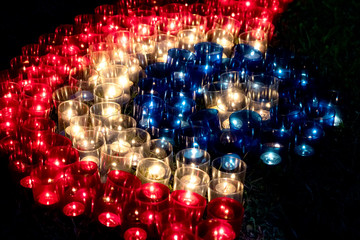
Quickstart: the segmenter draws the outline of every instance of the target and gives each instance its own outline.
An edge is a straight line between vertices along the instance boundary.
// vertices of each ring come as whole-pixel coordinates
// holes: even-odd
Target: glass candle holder
[[[264,59],[261,51],[258,50],[252,46],[247,44],[236,44],[234,48],[233,55],[232,57],[239,60],[241,64],[240,63],[240,68],[245,70],[246,73],[249,74],[255,73],[261,71],[263,71],[264,65],[263,60],[264,62]]]
[[[90,108],[90,115],[93,119],[95,117],[99,119],[103,122],[105,122],[108,117],[116,114],[120,114],[121,112],[121,108],[120,104],[113,102],[100,102],[93,104]]]
[[[85,130],[82,135],[81,133],[80,135],[74,137],[73,141],[73,145],[75,149],[79,151],[80,161],[91,161],[95,162],[100,168],[100,159],[99,161],[100,153],[103,148],[105,143],[105,139],[102,133],[102,132],[94,130]]]
[[[102,127],[103,125],[102,121],[98,118],[94,117],[90,117],[89,115],[84,115],[80,116],[75,116],[70,119],[70,126],[65,129],[65,136],[71,139],[72,139],[76,136],[83,134],[84,130],[89,130],[102,131]]]
[[[177,168],[174,175],[174,190],[186,190],[194,192],[199,194],[202,196],[206,197],[208,185],[210,181],[210,179],[209,175],[205,172],[198,168],[188,167],[180,167],[182,168]]]
[[[219,28],[214,28],[216,29],[212,29],[207,32],[206,33],[206,38],[208,42],[211,42],[216,43],[222,46],[223,48],[223,58],[231,58],[232,54],[232,50],[234,46],[234,37],[231,33],[226,31],[226,30]]]
[[[119,104],[120,106],[123,105],[123,101],[124,101],[123,97],[124,91],[121,85],[113,83],[104,83],[96,86],[94,89],[95,103],[104,102],[114,102]]]
[[[59,104],[58,111],[58,132],[62,133],[62,131],[65,135],[65,129],[70,126],[70,119],[75,116],[79,116],[88,115],[89,113],[89,108],[86,104],[76,100],[68,100]]]
[[[304,104],[304,111],[306,115],[306,118],[310,121],[314,121],[319,123],[326,127],[333,126],[335,121],[336,111],[334,107],[330,104],[322,100],[317,99],[319,98],[314,97],[314,98]]]
[[[183,229],[174,228],[170,228],[170,227],[161,232],[163,233],[161,235],[161,240],[169,240],[178,239],[182,239],[186,240],[195,239],[196,237],[191,231],[187,231]]]
[[[20,103],[20,123],[29,118],[36,117],[38,117],[49,118],[51,109],[51,104],[47,102],[39,101],[33,98],[29,98],[27,99],[23,99]]]
[[[136,120],[132,117],[128,115],[124,114],[116,114],[108,117],[104,122],[105,132],[107,142],[112,140],[113,139],[117,138],[117,135],[119,131],[130,128],[136,128],[137,124]]]
[[[9,98],[0,98],[0,138],[11,135],[18,136],[19,110],[19,102],[13,99]]]
[[[152,121],[157,121],[159,122],[162,117],[162,113],[164,108],[165,102],[161,98],[151,95],[139,95],[134,98],[133,116],[138,123],[139,127],[145,128],[149,127],[149,123]]]
[[[121,217],[122,211],[121,207],[117,204],[106,198],[102,197],[98,198],[97,198],[94,204],[94,212],[92,216],[98,221],[101,225],[111,229],[115,229],[119,227],[120,226],[122,222]]]
[[[191,127],[192,126],[206,126],[208,130],[212,133],[215,133],[221,130],[221,127],[217,109],[202,109],[196,112],[195,112],[189,116],[188,121]]]
[[[75,94],[82,89],[76,86],[64,86],[62,87],[57,89],[53,92],[52,97],[54,104],[55,108],[57,109],[60,103],[68,100],[79,99],[80,97],[80,96]]]
[[[166,84],[166,80],[164,78],[146,77],[141,79],[140,79],[138,83],[138,95],[153,95],[159,97],[163,99],[164,96],[167,90],[168,92],[169,88]]]
[[[137,206],[144,212],[148,210],[153,211],[161,211],[168,208],[169,206],[169,200],[170,192],[169,188],[165,185],[160,183],[155,182],[151,182],[149,183],[145,183],[140,186],[135,192],[135,201]]]
[[[298,133],[296,134],[294,150],[295,154],[302,157],[309,157],[315,154],[317,149],[322,141],[325,135],[325,133],[324,129],[322,125],[314,121],[306,121],[300,125],[300,129]]]
[[[210,181],[208,191],[208,202],[209,202],[214,199],[220,197],[226,197],[234,199],[240,202],[241,204],[243,196],[244,184],[240,181],[235,179],[227,178],[215,178]]]
[[[195,54],[189,50],[180,48],[172,48],[168,50],[168,54],[166,63],[169,70],[170,71],[184,71],[187,64],[189,64],[194,63],[195,59]]]
[[[170,166],[163,161],[156,158],[142,158],[138,163],[136,170],[136,175],[142,182],[143,183],[156,182],[161,183],[165,185],[168,185],[170,178],[171,174],[171,170]]]
[[[168,50],[174,48],[176,48],[178,44],[177,42],[177,38],[178,37],[165,34],[157,34],[155,38],[155,61],[158,62],[164,62],[164,64],[167,60]]]
[[[240,180],[243,184],[245,183],[245,179],[247,167],[247,165],[244,161],[237,157],[234,157],[230,155],[224,155],[224,156],[216,158],[212,161],[212,179],[221,178],[228,178]]]
[[[178,96],[180,97],[173,97],[169,99],[167,99],[165,106],[165,107],[167,114],[173,115],[177,117],[182,120],[187,120],[188,116],[190,116],[196,109],[196,103],[193,99],[186,97],[182,97]]]
[[[113,170],[131,171],[132,163],[132,158],[128,156],[132,154],[131,146],[129,143],[119,140],[120,141],[113,140],[111,141],[106,141],[106,144],[100,154],[100,176],[103,183],[106,181],[108,173]]]
[[[22,98],[33,98],[37,100],[37,101],[41,101],[48,102],[52,103],[52,91],[51,87],[45,84],[39,83],[30,83],[32,84],[28,84],[22,88]]]
[[[170,207],[161,211],[155,216],[155,220],[158,234],[161,236],[163,232],[167,229],[171,228],[184,231],[190,231],[191,233],[191,222],[190,224],[191,219],[189,215],[187,215],[187,212],[185,208],[175,207],[177,208],[173,207],[170,206]]]
[[[243,91],[240,90],[235,88],[231,88],[226,91],[223,92],[217,102],[216,110],[217,108],[219,112],[219,118],[223,129],[227,129],[230,128],[229,118],[232,113],[238,111],[243,110],[247,108],[249,104],[249,100],[248,99],[245,95]]]
[[[112,170],[108,173],[104,188],[104,192],[103,196],[108,199],[112,202],[116,203],[124,207],[131,202],[134,201],[136,189],[140,188],[141,184],[140,179],[134,175],[128,172],[120,170]]]
[[[166,63],[162,62],[157,62],[147,66],[145,69],[146,78],[153,79],[153,78],[158,79],[159,79],[165,83],[169,81],[170,73],[170,72]]]
[[[32,182],[33,180],[32,188],[34,200],[37,203],[43,206],[47,206],[51,205],[58,204],[63,191],[63,176],[57,167],[40,165],[32,170],[30,175]]]
[[[217,106],[218,101],[223,93],[224,92],[226,91],[229,85],[225,82],[215,81],[214,82],[210,82],[202,86],[204,95],[203,93],[205,107],[208,109],[212,108],[216,108]],[[219,110],[217,109],[216,109],[217,111]]]
[[[228,71],[221,74],[220,75],[219,81],[220,81],[224,89],[231,89],[233,88],[238,89],[245,92],[246,90],[246,80],[244,75],[245,74],[238,71]]]
[[[210,65],[214,67],[220,67],[222,62],[222,57],[224,48],[219,44],[218,43],[210,42],[199,42],[194,45],[195,56],[196,64],[203,65]]]
[[[206,240],[221,239],[228,240],[232,239],[236,239],[236,235],[234,230],[232,226],[229,224],[216,219],[208,219],[200,222],[196,227],[196,237]]]
[[[171,168],[173,168],[173,145],[168,141],[167,140],[158,138],[159,139],[153,139],[150,141],[150,145],[149,152],[145,152],[145,157],[150,158],[155,158],[160,160],[166,163]]]
[[[125,157],[131,158],[132,166],[136,167],[140,159],[144,158],[145,153],[149,151],[150,145],[151,136],[150,135],[146,130],[139,128],[129,128],[123,130],[119,132],[117,139],[120,143],[122,143],[125,145],[130,145],[131,148],[129,153],[125,154]]]
[[[228,197],[220,197],[214,199],[208,203],[207,212],[207,219],[214,219],[219,221],[223,223],[227,223],[231,225],[232,228],[236,235],[237,236],[239,236],[241,232],[241,227],[244,215],[244,208],[242,204],[240,202]]]
[[[178,45],[178,47],[182,49],[186,49],[192,52],[196,51],[195,50],[194,48],[195,44],[202,42],[205,40],[205,34],[202,32],[197,31],[193,29],[183,29],[177,33],[177,37],[179,42]]]
[[[124,240],[131,240],[135,239],[140,240],[146,240],[147,238],[147,233],[144,229],[137,227],[134,227],[127,229],[124,234]]]
[[[176,37],[177,33],[183,28],[181,21],[180,21],[174,17],[169,18],[167,17],[163,17],[159,19],[156,25],[158,33],[159,34],[171,36]]]
[[[184,209],[186,212],[185,218],[190,217],[190,221],[189,221],[192,232],[195,228],[195,227],[203,217],[207,203],[206,198],[194,192],[186,190],[175,190],[171,193],[170,198],[170,206],[174,208],[177,208]]]
[[[0,98],[8,98],[19,101],[21,94],[21,89],[20,85],[14,82],[1,82],[0,85]]]
[[[21,126],[20,131],[20,140],[22,148],[24,152],[29,159],[30,162],[42,162],[44,159],[46,151],[48,145],[44,143],[46,139],[45,136],[55,131],[55,123],[53,120],[45,118],[30,118],[25,121]]]
[[[150,134],[152,138],[157,139],[157,138],[168,141],[169,142],[174,146],[175,146],[176,142],[177,133],[181,126],[181,120],[175,116],[168,116],[163,118],[158,122],[153,121],[149,123],[149,127],[147,130]]]
[[[268,38],[267,33],[261,30],[249,30],[251,31],[244,32],[240,34],[239,35],[239,43],[242,44],[247,44],[254,47],[254,48],[258,50],[263,54],[266,52],[268,44]]]
[[[228,32],[234,36],[234,38],[238,37],[240,32],[242,28],[242,22],[232,17],[228,16],[221,16],[219,17],[214,19],[214,28],[219,28],[224,30]]]
[[[208,138],[209,132],[206,127],[200,126],[195,126],[191,127],[189,126],[185,126],[187,127],[182,127],[179,129],[178,138],[179,149],[190,148],[198,148],[206,150],[208,145]]]
[[[267,121],[271,119],[276,113],[276,109],[278,104],[279,94],[279,82],[278,78],[267,75],[252,75],[247,83],[247,95],[251,101],[249,106],[250,110],[258,112],[261,116],[263,121]]]
[[[186,148],[176,153],[175,158],[176,162],[176,166],[177,168],[186,167],[191,167],[198,168],[202,170],[207,173],[209,172],[210,160],[211,159],[210,154],[206,151],[201,149],[195,148]]]

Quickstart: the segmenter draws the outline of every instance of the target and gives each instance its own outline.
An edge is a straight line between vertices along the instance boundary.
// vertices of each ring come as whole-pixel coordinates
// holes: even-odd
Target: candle
[[[52,205],[60,201],[58,194],[54,192],[50,191],[45,191],[37,195],[37,202],[38,202],[43,205]],[[51,181],[51,179],[48,180]]]
[[[114,86],[110,86],[112,87],[107,88],[106,92],[104,92],[104,97],[106,100],[111,99],[117,98],[117,97],[121,96],[122,92],[120,88],[115,88]]]
[[[256,51],[251,51],[250,53],[246,53],[244,56],[244,57],[246,60],[250,60],[254,61],[255,60],[259,60],[262,56],[258,53],[254,52]]]
[[[73,201],[65,205],[62,210],[65,215],[71,217],[75,217],[80,215],[84,213],[85,209],[85,205],[82,203],[77,201]]]
[[[145,230],[141,228],[137,227],[134,227],[127,229],[124,234],[124,240],[146,240],[147,238],[147,234]]]
[[[71,117],[76,116],[80,113],[75,109],[72,109],[70,108],[61,113],[62,115],[62,119],[67,122],[70,122]]]
[[[180,180],[181,183],[184,184],[187,189],[193,189],[198,185],[201,183],[201,179],[197,176],[193,175],[188,174],[190,175],[187,175],[183,176]]]
[[[178,195],[178,196],[177,200],[182,203],[189,206],[197,206],[200,202],[199,198],[193,193],[190,191],[185,191]]]
[[[123,155],[128,153],[131,148],[131,144],[125,141],[120,140],[115,142],[114,141],[111,145],[110,143],[110,150],[117,155]]]
[[[118,110],[116,108],[112,107],[106,107],[108,108],[104,108],[102,112],[102,115],[105,117],[107,117],[115,114]]]
[[[88,161],[95,162],[99,167],[100,162],[99,158],[95,156],[89,155],[90,156],[86,156],[81,159],[81,161]]]
[[[235,192],[236,191],[236,187],[231,183],[225,182],[220,182],[222,183],[218,183],[215,187],[215,190],[219,192],[219,193],[226,194],[230,194]]]
[[[94,98],[93,94],[89,91],[82,90],[75,93],[75,98],[81,97],[80,98],[85,102],[90,102],[94,100]]]
[[[160,180],[164,178],[166,172],[164,168],[164,167],[159,164],[154,164],[148,168],[148,170],[144,175],[145,177],[150,179],[153,180]]]
[[[261,109],[256,111],[261,117],[262,119],[262,121],[266,121],[270,119],[270,111]]]
[[[315,149],[311,146],[307,144],[299,144],[301,145],[297,145],[294,149],[294,152],[298,155],[305,157],[307,156],[311,156],[315,153]]]
[[[66,135],[69,136],[79,136],[84,134],[85,130],[82,126],[74,125],[75,126],[70,126],[66,127],[65,132]]]
[[[198,162],[196,161],[204,157],[204,153],[200,149],[192,148],[191,149],[187,149],[184,153],[185,160],[189,162]]]
[[[279,164],[282,160],[281,156],[278,154],[274,152],[273,152],[268,151],[261,154],[260,158],[265,164],[270,165],[275,165]]]
[[[161,159],[163,159],[167,157],[168,155],[166,151],[166,150],[157,147],[157,148],[154,149],[150,151],[150,157]]]
[[[98,215],[98,219],[100,223],[108,227],[115,227],[119,225],[120,225],[121,221],[120,217],[116,214],[111,212],[103,212]]]

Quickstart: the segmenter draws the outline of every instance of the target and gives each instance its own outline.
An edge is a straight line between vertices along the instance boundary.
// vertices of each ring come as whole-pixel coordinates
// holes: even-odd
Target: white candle
[[[193,189],[198,185],[201,183],[201,179],[197,176],[193,175],[188,174],[190,175],[187,175],[183,176],[180,180],[183,185],[185,185],[185,187],[189,189]]]
[[[76,116],[80,113],[75,109],[72,109],[70,108],[68,109],[63,112],[62,113],[62,118],[64,121],[69,122],[71,118],[71,117]]]
[[[113,107],[106,107],[108,108],[104,108],[102,112],[102,115],[105,117],[107,117],[116,113],[117,111],[117,109]]]
[[[122,92],[120,88],[116,88],[113,86],[109,87],[106,91],[105,93],[104,91],[104,98],[107,99],[113,99],[118,97],[121,96]]]
[[[98,157],[89,155],[90,156],[85,156],[85,157],[80,160],[82,161],[90,161],[94,162],[99,166],[100,161]]]
[[[129,143],[125,141],[120,140],[113,143],[109,146],[111,151],[115,153],[120,155],[124,155],[124,154],[128,153],[131,147],[130,143]]]
[[[149,167],[147,172],[145,173],[145,177],[152,180],[160,180],[164,178],[166,172],[164,167],[159,164],[155,164]]]
[[[70,126],[65,129],[65,133],[69,136],[78,136],[84,133],[85,131],[86,130],[82,127],[77,125],[72,125],[74,126]]]
[[[220,182],[222,183],[218,183],[215,187],[215,190],[220,193],[225,194],[230,194],[235,192],[236,190],[236,186],[235,188],[234,184],[226,182]]]

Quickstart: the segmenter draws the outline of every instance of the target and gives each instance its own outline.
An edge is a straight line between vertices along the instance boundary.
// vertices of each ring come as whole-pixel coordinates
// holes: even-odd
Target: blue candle
[[[186,164],[187,163],[202,163],[204,159],[205,160],[203,151],[200,149],[195,148],[191,148],[184,151],[184,156]]]
[[[231,154],[227,154],[222,157],[221,170],[230,171],[232,171],[238,168],[240,156],[236,154],[230,153]]]
[[[279,164],[282,160],[281,156],[280,155],[276,153],[271,151],[268,151],[261,154],[260,158],[265,164],[270,165],[275,165]]]
[[[299,144],[301,145],[297,145],[294,149],[294,151],[297,155],[305,157],[310,156],[311,156],[315,153],[315,149],[311,146],[307,144]]]

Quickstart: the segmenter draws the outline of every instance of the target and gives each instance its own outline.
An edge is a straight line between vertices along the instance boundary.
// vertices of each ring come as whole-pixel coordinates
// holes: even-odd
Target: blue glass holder
[[[168,140],[174,147],[176,143],[176,138],[179,130],[181,127],[181,121],[178,117],[172,116],[166,116],[159,121],[152,121],[149,123],[149,127],[147,130],[154,139],[158,138]]]
[[[168,50],[168,54],[167,61],[166,60],[167,67],[170,72],[177,71],[185,71],[187,65],[189,65],[194,64],[195,60],[195,54],[192,52],[186,49],[174,48]]]
[[[183,121],[186,121],[188,117],[189,116],[196,111],[196,104],[194,100],[190,98],[178,96],[174,97],[166,100],[165,105],[165,110],[167,114],[168,115],[172,115],[177,117]]]
[[[157,96],[161,98],[165,98],[164,97],[169,88],[164,79],[157,78],[151,77],[147,77],[139,80],[138,85],[138,91],[137,89],[138,95],[143,95],[147,94]]]
[[[218,110],[216,109],[203,109],[193,113],[189,116],[188,121],[190,126],[204,126],[213,134],[218,132],[221,131],[221,126],[218,114]]]
[[[314,121],[319,123],[326,127],[334,126],[335,121],[336,111],[334,107],[330,104],[327,102],[319,100],[316,97],[311,100],[305,103],[304,107],[304,111],[306,115],[306,118],[310,121]]]
[[[262,52],[249,45],[245,44],[236,44],[234,48],[233,56],[232,57],[241,61],[244,69],[247,74],[251,74],[255,73],[262,72],[266,69],[265,68],[264,60]]]
[[[201,42],[194,45],[195,57],[196,64],[201,65],[209,65],[215,67],[220,68],[222,63],[222,57],[224,48],[219,44],[211,42]]]
[[[157,62],[147,66],[145,69],[145,73],[148,78],[154,77],[153,78],[165,79],[165,83],[166,81],[167,83],[170,76],[170,72],[166,63],[162,62]]]
[[[307,157],[311,156],[315,154],[317,149],[319,148],[325,135],[325,132],[321,124],[314,121],[306,121],[300,126],[299,131],[295,136],[295,140],[294,153],[302,157]]]
[[[209,138],[209,132],[207,128],[205,127],[200,126],[196,126],[190,127],[192,126],[185,126],[187,127],[182,127],[179,129],[178,138],[178,145],[179,149],[190,148],[199,148],[205,150],[207,150]]]
[[[137,122],[139,127],[144,129],[148,128],[151,122],[159,122],[162,118],[163,113],[165,105],[165,104],[164,100],[156,96],[152,95],[149,95],[145,94],[147,95],[138,95],[134,98],[133,109],[133,116],[134,118]]]

